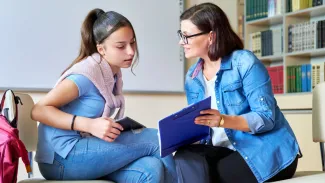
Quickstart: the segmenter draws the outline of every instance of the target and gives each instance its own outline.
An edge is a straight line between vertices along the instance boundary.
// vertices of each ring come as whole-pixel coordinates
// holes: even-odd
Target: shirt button
[[[236,142],[234,142],[233,145],[236,145]]]
[[[246,161],[248,158],[249,157],[245,157]]]
[[[219,101],[216,102],[219,103]]]
[[[262,101],[263,101],[263,98],[259,99]]]

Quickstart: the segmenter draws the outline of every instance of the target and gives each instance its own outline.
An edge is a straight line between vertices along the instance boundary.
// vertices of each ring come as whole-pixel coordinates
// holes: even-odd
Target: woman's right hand
[[[108,142],[113,142],[120,134],[122,130],[123,132],[123,127],[119,124],[114,121],[113,119],[109,118],[102,117],[100,118],[93,119],[93,121],[91,121],[90,126],[89,133],[93,134],[92,135],[104,140]]]

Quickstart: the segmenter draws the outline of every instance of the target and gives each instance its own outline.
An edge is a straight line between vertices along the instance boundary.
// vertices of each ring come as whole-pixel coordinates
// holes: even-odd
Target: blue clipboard
[[[176,151],[179,147],[199,141],[209,136],[210,128],[207,126],[194,124],[194,119],[200,115],[200,111],[204,110],[211,109],[211,97],[208,98],[193,104],[165,118],[159,121],[158,123],[160,150],[160,156],[164,157]]]

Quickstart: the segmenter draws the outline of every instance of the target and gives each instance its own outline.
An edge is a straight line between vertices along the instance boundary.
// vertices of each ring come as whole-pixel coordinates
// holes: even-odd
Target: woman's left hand
[[[211,127],[218,127],[220,122],[222,118],[220,112],[218,110],[212,109],[208,109],[210,110],[204,110],[199,113],[201,114],[200,116],[195,118],[195,124],[201,125],[205,125]]]

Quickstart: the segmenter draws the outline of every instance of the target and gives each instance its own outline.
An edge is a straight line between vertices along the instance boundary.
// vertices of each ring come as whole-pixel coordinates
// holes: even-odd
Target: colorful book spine
[[[311,73],[311,64],[307,64],[306,66],[307,76],[306,74],[307,78],[307,92],[311,92],[312,83],[311,82],[311,76],[312,78]]]

